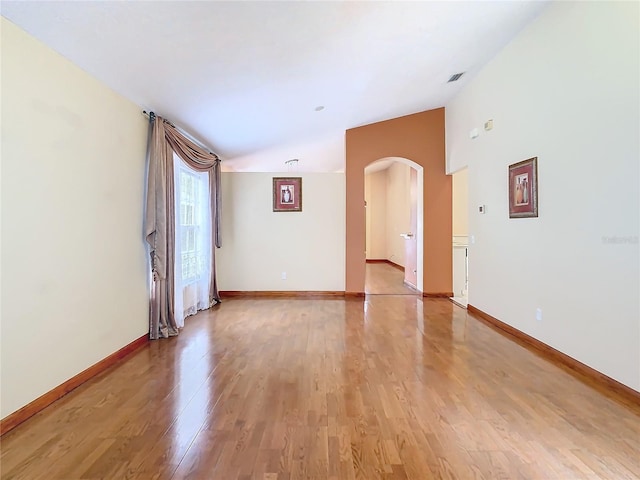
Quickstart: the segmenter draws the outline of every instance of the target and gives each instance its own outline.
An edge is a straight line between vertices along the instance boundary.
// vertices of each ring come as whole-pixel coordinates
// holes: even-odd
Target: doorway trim
[[[424,167],[406,157],[383,157],[373,161],[363,167],[363,175],[366,175],[366,169],[371,166],[383,162],[391,164],[395,162],[401,163],[410,167],[417,171],[417,189],[416,196],[417,203],[416,207],[417,211],[417,229],[416,233],[417,237],[417,283],[416,288],[421,295],[423,293],[424,241]],[[364,260],[366,264],[366,255]]]

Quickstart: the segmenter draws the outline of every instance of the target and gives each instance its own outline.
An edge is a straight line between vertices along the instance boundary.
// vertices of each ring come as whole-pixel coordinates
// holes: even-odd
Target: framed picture
[[[302,177],[273,177],[273,212],[298,212],[302,211]]]
[[[509,218],[538,217],[537,164],[537,156],[514,164],[509,166]]]

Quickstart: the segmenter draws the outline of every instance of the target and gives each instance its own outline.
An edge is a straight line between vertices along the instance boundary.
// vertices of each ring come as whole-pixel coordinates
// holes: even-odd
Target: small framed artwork
[[[538,217],[537,164],[537,156],[514,164],[509,166],[509,218]]]
[[[302,177],[273,177],[273,212],[298,212],[302,211]]]

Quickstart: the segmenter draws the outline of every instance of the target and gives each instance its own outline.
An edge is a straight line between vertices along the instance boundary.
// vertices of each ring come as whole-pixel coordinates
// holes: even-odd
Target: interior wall
[[[469,165],[469,200],[471,205],[486,204],[486,214],[472,213],[469,218],[469,232],[476,240],[470,246],[470,304],[640,392],[640,249],[639,245],[640,203],[639,189],[640,159],[640,5],[636,2],[555,2],[501,52],[447,107],[447,147],[449,172]],[[538,156],[539,218],[508,219],[508,164]],[[482,123],[493,118],[494,129],[485,133]],[[479,128],[480,136],[474,140],[469,138],[470,129]],[[536,320],[536,308],[542,309],[542,321]]]
[[[365,175],[366,225],[366,245],[367,259],[387,259],[387,169],[370,173]]]
[[[405,239],[399,235],[402,233],[408,233],[410,230],[410,171],[411,167],[403,163],[395,162],[386,170],[387,190],[387,194],[386,201],[387,205],[386,232],[386,242],[387,246],[386,259],[403,267],[405,266]]]
[[[441,108],[347,130],[346,135],[346,262],[345,285],[347,293],[364,293],[365,269],[365,240],[366,218],[364,203],[364,167],[382,157],[402,157],[413,161],[424,167],[424,203],[423,216],[424,232],[423,291],[427,294],[452,294],[452,205],[451,177],[445,174],[445,160],[444,109]]]
[[[138,108],[2,17],[1,22],[2,96],[1,261],[2,265],[1,316],[1,417],[5,417],[148,332],[148,283],[142,223],[147,123]]]
[[[464,236],[468,235],[468,214],[469,210],[468,197],[468,171],[466,168],[452,174],[453,204],[453,236]]]
[[[217,266],[219,290],[228,291],[344,291],[345,180],[342,173],[310,173],[285,175],[302,177],[302,212],[272,212],[272,177],[277,176],[286,176],[280,173],[222,173],[222,248],[217,251]],[[282,279],[282,272],[286,272],[286,280]]]

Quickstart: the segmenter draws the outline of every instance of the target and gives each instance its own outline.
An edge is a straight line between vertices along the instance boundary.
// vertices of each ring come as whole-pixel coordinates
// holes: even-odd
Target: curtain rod
[[[210,154],[215,155],[218,161],[223,162],[219,155],[214,152],[214,151],[197,139],[183,129],[179,127],[177,127],[174,123],[170,121],[165,118],[163,118],[165,121],[178,130],[192,141],[197,144],[204,149],[206,149]],[[144,110],[141,112],[150,119],[154,119],[158,116],[152,111],[148,112]]]

